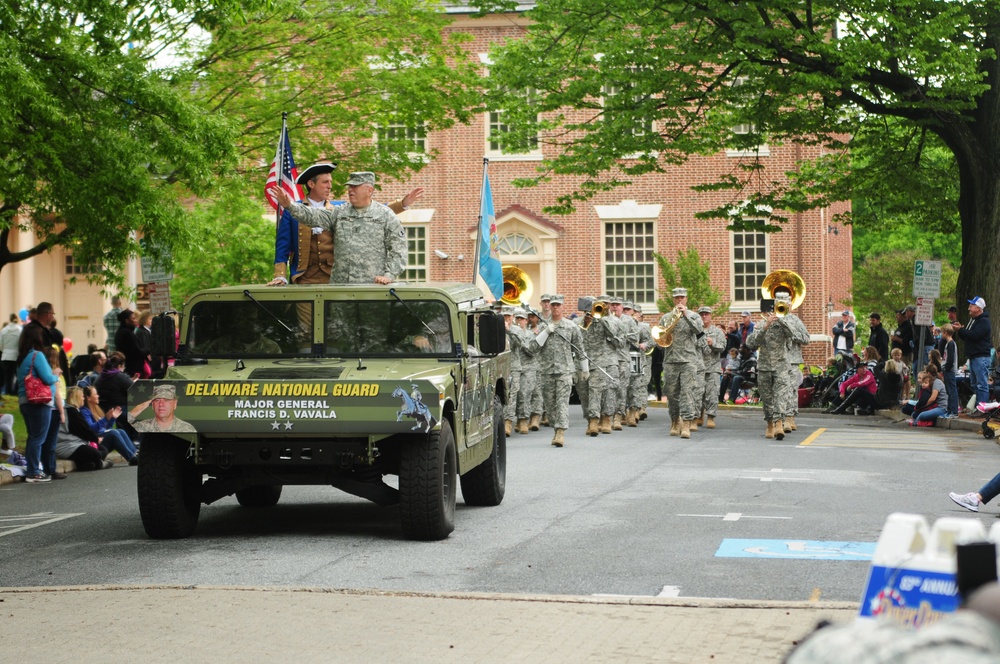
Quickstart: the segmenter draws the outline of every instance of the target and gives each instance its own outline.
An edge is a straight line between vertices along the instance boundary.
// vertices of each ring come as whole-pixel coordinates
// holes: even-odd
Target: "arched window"
[[[535,244],[530,238],[520,233],[512,233],[500,239],[498,245],[498,252],[503,255],[534,255],[537,253]]]

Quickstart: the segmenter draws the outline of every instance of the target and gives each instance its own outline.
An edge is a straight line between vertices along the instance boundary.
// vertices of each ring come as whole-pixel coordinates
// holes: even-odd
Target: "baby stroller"
[[[838,354],[833,365],[827,367],[826,372],[819,378],[813,391],[812,406],[820,408],[829,407],[839,396],[839,388],[841,383],[855,374],[853,358],[847,355]]]
[[[987,415],[981,425],[981,431],[985,439],[993,439],[996,435],[997,430],[1000,430],[1000,403],[997,402],[979,403],[976,408]]]

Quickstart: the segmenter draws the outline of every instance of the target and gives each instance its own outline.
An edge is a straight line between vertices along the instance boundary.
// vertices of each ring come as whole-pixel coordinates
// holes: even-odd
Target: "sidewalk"
[[[80,587],[0,589],[5,634],[30,647],[31,662],[226,662],[271,661],[365,663],[380,661],[425,662],[518,662],[545,663],[616,662],[738,663],[777,662],[822,619],[845,622],[857,613],[856,603],[760,602],[721,600],[471,594],[389,593],[290,588],[156,587]]]

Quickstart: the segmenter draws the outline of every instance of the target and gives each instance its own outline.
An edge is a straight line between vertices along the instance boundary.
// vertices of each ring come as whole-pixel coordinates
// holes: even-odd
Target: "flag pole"
[[[489,160],[486,156],[483,159],[483,176],[481,180],[481,185],[480,202],[477,229],[477,238],[475,246],[475,259],[473,262],[473,274],[472,283],[475,284],[480,273],[480,267],[482,236],[483,210],[483,201],[485,193],[485,185]]]
[[[286,130],[287,112],[282,112],[282,126],[279,138],[278,162],[276,165],[277,171],[276,176],[276,184],[279,190],[282,188],[283,173],[283,168],[285,156],[286,136]],[[280,221],[283,210],[279,202],[276,208],[276,232],[280,227]]]

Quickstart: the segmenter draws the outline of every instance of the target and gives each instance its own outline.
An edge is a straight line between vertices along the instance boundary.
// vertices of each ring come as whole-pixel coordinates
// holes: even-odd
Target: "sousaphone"
[[[501,302],[507,305],[514,306],[520,306],[523,300],[525,302],[530,301],[532,289],[532,283],[530,278],[524,271],[517,267],[512,265],[506,265],[502,267],[503,283],[503,295],[501,298]]]

